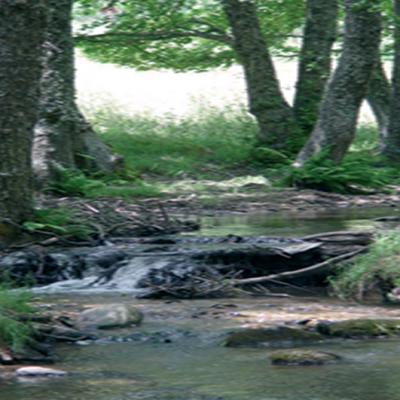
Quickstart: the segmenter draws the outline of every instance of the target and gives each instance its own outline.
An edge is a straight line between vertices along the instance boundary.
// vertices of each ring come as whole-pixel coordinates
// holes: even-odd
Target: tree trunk
[[[392,77],[392,89],[389,116],[388,132],[386,137],[383,142],[382,154],[384,155],[394,162],[400,162],[400,24],[399,20],[400,16],[400,0],[394,0],[395,21],[394,42],[394,63]]]
[[[44,45],[45,49],[43,60],[43,72],[41,82],[41,95],[39,119],[35,129],[35,138],[33,152],[33,160],[34,170],[39,182],[43,183],[51,179],[56,179],[58,168],[78,168],[91,172],[109,173],[113,171],[116,159],[109,150],[97,137],[78,109],[75,100],[74,50],[71,25],[72,0],[49,0],[49,17],[47,34]]]
[[[0,236],[2,236],[5,219],[18,223],[29,217],[32,210],[32,176],[31,153],[34,123],[36,122],[39,97],[41,67],[40,62],[42,44],[46,26],[46,2],[41,0],[28,1],[2,0],[0,11],[0,145]]]
[[[381,28],[381,16],[377,9],[375,0],[345,0],[346,17],[345,22],[345,35],[343,51],[336,69],[325,93],[320,109],[319,118],[310,138],[298,156],[295,166],[303,166],[306,161],[322,151],[326,151],[326,157],[337,164],[341,162],[351,143],[355,134],[358,116],[362,102],[366,95],[371,74],[378,60]]]
[[[369,83],[367,97],[366,99],[373,112],[378,125],[382,147],[383,148],[388,132],[389,117],[391,98],[391,85],[386,75],[381,59],[375,67]]]
[[[262,34],[258,20],[256,7],[253,0],[221,0],[232,31],[234,41],[233,46],[244,69],[250,111],[255,117],[259,127],[259,143],[277,149],[286,150],[289,142],[295,141],[298,131],[291,108],[283,97],[275,71],[272,59],[265,40]]]
[[[302,46],[299,58],[297,83],[293,109],[296,120],[302,131],[306,140],[314,127],[318,117],[319,106],[322,98],[326,83],[330,75],[331,69],[331,59],[332,47],[336,38],[336,34],[338,15],[338,0],[307,0],[306,5],[306,18]]]

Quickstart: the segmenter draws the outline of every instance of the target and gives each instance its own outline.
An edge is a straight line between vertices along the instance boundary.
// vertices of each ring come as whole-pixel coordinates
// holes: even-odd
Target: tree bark
[[[299,133],[291,108],[282,94],[271,57],[265,39],[262,34],[255,5],[253,0],[221,0],[223,7],[231,28],[234,40],[233,46],[244,69],[250,113],[256,118],[259,129],[259,143],[276,149],[287,150],[289,142],[295,142]]]
[[[116,157],[112,156],[109,150],[97,137],[91,127],[86,121],[76,105],[75,96],[74,49],[71,24],[72,0],[48,0],[49,8],[48,29],[44,44],[43,71],[41,82],[41,94],[39,119],[35,128],[35,136],[33,152],[33,162],[35,174],[39,183],[44,183],[49,180],[57,178],[57,173],[60,168],[78,168],[90,172],[111,173],[115,167]]]
[[[33,130],[37,117],[41,70],[40,59],[42,51],[41,47],[46,27],[46,2],[42,0],[31,1],[21,0],[3,0],[0,9],[0,143],[0,229],[6,219],[18,223],[30,217],[32,209],[32,175],[31,154]],[[4,233],[0,230],[0,236]]]
[[[400,16],[400,0],[394,0],[395,21],[394,42],[394,63],[392,77],[392,89],[389,116],[388,132],[383,142],[382,154],[392,161],[396,162],[400,162],[400,24],[399,20]]]
[[[345,8],[346,12],[344,48],[337,67],[325,93],[321,106],[318,121],[309,139],[298,156],[295,166],[301,167],[309,159],[322,151],[326,152],[326,157],[337,164],[341,162],[351,143],[355,134],[358,116],[361,104],[367,93],[368,85],[371,74],[378,60],[381,28],[381,18],[380,13],[377,9],[375,0],[345,0]]]
[[[390,82],[386,75],[381,59],[375,67],[369,82],[368,91],[366,99],[369,105],[372,110],[379,128],[380,138],[381,144],[383,149],[388,133],[389,116],[391,99],[391,87]]]
[[[303,40],[299,58],[298,71],[298,77],[296,87],[296,91],[293,108],[294,114],[298,124],[302,130],[305,140],[309,135],[314,127],[317,120],[319,107],[327,81],[330,75],[331,69],[331,59],[332,47],[336,38],[337,23],[338,17],[338,0],[307,0],[306,5],[306,18],[303,36]]]

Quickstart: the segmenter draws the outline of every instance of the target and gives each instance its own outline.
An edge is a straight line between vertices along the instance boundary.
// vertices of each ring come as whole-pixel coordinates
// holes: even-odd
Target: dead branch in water
[[[349,252],[320,263],[318,263],[308,267],[292,271],[288,271],[276,274],[258,277],[242,279],[236,279],[231,282],[232,285],[237,286],[249,284],[255,284],[281,279],[285,279],[298,278],[311,275],[315,273],[331,267],[341,262],[352,258],[359,254],[366,252],[368,248],[364,247],[366,248],[359,249],[355,251]]]

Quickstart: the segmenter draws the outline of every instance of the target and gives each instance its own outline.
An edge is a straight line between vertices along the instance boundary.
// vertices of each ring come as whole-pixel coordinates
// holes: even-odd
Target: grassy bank
[[[333,287],[335,294],[342,298],[353,298],[361,301],[368,292],[375,289],[379,290],[383,293],[388,293],[393,287],[400,287],[400,270],[399,266],[400,256],[400,233],[397,229],[380,235],[370,247],[368,253],[357,257],[351,262],[343,266],[336,276],[331,279],[331,286]]]
[[[11,348],[14,351],[18,351],[22,349],[29,338],[32,331],[30,324],[26,321],[21,321],[19,317],[22,315],[26,316],[33,312],[32,308],[29,304],[30,296],[28,293],[19,291],[12,291],[0,287],[0,351],[3,346]]]
[[[257,146],[257,127],[254,120],[244,111],[204,109],[193,115],[186,116],[180,119],[169,117],[160,118],[149,115],[122,115],[109,109],[92,111],[87,114],[99,135],[113,150],[125,159],[126,171],[120,175],[106,178],[85,176],[80,171],[65,171],[63,179],[54,184],[50,185],[49,189],[62,195],[81,196],[88,198],[109,197],[129,198],[161,196],[167,194],[166,185],[170,188],[176,183],[191,181],[193,193],[204,189],[208,185],[202,185],[201,180],[232,181],[232,178],[255,176],[266,178],[275,187],[290,187],[309,188],[342,193],[356,193],[371,190],[380,190],[389,184],[397,184],[397,169],[391,167],[378,158],[378,132],[373,126],[363,126],[359,129],[357,137],[343,163],[337,166],[326,160],[322,155],[310,160],[301,170],[291,167],[293,160],[289,156],[268,148]]]

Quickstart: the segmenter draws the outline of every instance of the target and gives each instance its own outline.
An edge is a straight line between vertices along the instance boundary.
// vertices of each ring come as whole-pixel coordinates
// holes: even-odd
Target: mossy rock
[[[339,361],[341,357],[332,353],[309,350],[297,349],[289,349],[287,350],[279,350],[272,352],[269,356],[270,360],[273,365],[285,365],[289,366],[294,365],[299,366],[318,365],[322,365]]]
[[[254,149],[252,156],[253,160],[260,164],[268,166],[273,165],[286,165],[290,164],[290,160],[286,155],[276,150],[266,147],[258,147]]]
[[[266,346],[270,347],[299,345],[301,344],[320,341],[323,338],[320,334],[299,329],[282,326],[276,326],[278,327],[264,328],[254,328],[244,329],[229,334],[224,343],[225,347],[251,347]]]
[[[386,336],[391,336],[400,335],[400,320],[390,319],[361,319],[357,320],[351,320],[332,322],[322,322],[316,325],[316,329],[320,334],[336,337],[352,338]]]

